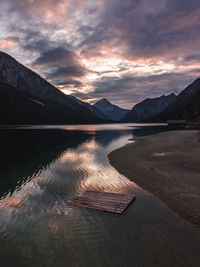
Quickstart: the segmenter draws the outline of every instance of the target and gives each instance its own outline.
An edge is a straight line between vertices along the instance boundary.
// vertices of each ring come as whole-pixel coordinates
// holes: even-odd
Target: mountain
[[[173,93],[170,93],[172,94],[166,96],[164,95],[160,97],[154,98],[148,98],[141,102],[137,104],[133,107],[131,111],[128,112],[122,120],[122,122],[134,122],[139,123],[137,122],[142,122],[160,113],[166,109],[169,105],[175,101],[176,97],[177,96]]]
[[[164,122],[171,119],[183,119],[191,121],[195,120],[199,118],[200,118],[200,78],[198,78],[192,83],[183,90],[176,98],[174,102],[170,104],[166,110],[165,110],[160,114],[151,118],[151,121],[159,121]]]
[[[97,123],[102,122],[93,113],[88,106],[80,104],[78,100],[71,96],[66,95],[35,73],[18,62],[6,53],[0,52],[0,124],[63,124],[86,123]]]
[[[108,122],[110,122],[110,120],[106,114],[105,114],[99,109],[95,106],[94,105],[90,105],[89,103],[82,101],[73,96],[72,96],[76,102],[77,101],[80,104],[88,108],[97,118],[102,119]]]
[[[104,114],[105,118],[116,121],[120,121],[127,113],[129,110],[121,108],[117,106],[110,103],[107,99],[104,98],[96,102],[93,106],[97,108]]]

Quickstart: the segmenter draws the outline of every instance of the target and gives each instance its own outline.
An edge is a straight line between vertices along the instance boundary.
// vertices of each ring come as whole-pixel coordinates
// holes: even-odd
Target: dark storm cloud
[[[44,50],[45,49],[49,46],[49,40],[47,39],[37,39],[39,40],[35,39],[37,40],[31,40],[30,42],[30,40],[25,43],[25,45],[23,45],[24,49],[28,50],[29,51],[39,51],[39,52]]]
[[[51,72],[45,76],[49,79],[52,79],[57,78],[55,79],[62,78],[60,79],[71,77],[81,77],[85,75],[86,71],[87,70],[83,67],[78,65],[62,65],[64,66],[53,67]]]
[[[80,63],[79,58],[75,52],[65,47],[61,46],[58,47],[52,48],[46,51],[42,52],[38,58],[37,58],[33,64],[33,65],[38,66],[36,65],[43,66],[48,66],[48,71],[46,74],[46,78],[49,79],[59,79],[75,77],[82,77],[89,71]]]
[[[62,46],[60,46],[58,47],[52,48],[48,50],[43,52],[35,61],[33,64],[36,65],[53,65],[62,63],[66,63],[70,64],[74,63],[75,64],[78,60],[76,54],[68,49]]]

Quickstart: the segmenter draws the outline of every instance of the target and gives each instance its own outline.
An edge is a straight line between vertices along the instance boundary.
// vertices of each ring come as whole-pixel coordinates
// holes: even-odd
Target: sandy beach
[[[108,155],[110,163],[122,174],[143,188],[151,192],[181,216],[200,227],[200,147],[199,132],[190,130],[186,131],[171,131],[149,136],[136,138],[134,143],[129,144],[112,152]]]

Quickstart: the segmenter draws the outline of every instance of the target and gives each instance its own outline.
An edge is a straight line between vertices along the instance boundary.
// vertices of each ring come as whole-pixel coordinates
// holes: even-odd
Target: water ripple
[[[17,262],[19,266],[46,266],[50,267],[77,266],[107,266],[111,267],[132,266],[151,266],[157,258],[157,266],[169,266],[173,262],[174,266],[189,266],[191,259],[194,260],[199,251],[198,236],[189,226],[151,195],[141,189],[125,177],[117,172],[108,162],[107,155],[110,151],[127,143],[129,139],[133,139],[131,130],[127,131],[127,125],[122,132],[109,132],[108,128],[105,133],[96,132],[100,126],[93,127],[89,126],[89,135],[82,133],[62,136],[61,145],[59,140],[54,148],[55,157],[49,156],[52,152],[47,146],[48,153],[36,154],[42,163],[39,168],[31,165],[29,167],[32,172],[28,170],[28,175],[20,171],[22,175],[14,189],[2,196],[0,203],[0,241],[1,257],[8,266],[14,266],[12,262]],[[68,205],[67,201],[74,196],[88,189],[93,190],[111,192],[130,192],[137,195],[137,200],[122,216]],[[167,243],[173,240],[168,247],[161,251],[161,243]],[[20,165],[26,169],[27,162],[24,158]],[[184,259],[180,264],[173,259],[176,253],[176,259]],[[81,130],[86,131],[87,126],[81,126]],[[71,126],[73,130],[78,127]],[[52,144],[52,137],[49,143]]]

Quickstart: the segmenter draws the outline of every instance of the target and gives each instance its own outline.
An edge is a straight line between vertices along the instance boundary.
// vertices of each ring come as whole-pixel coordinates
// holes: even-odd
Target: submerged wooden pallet
[[[128,206],[135,198],[135,196],[130,194],[109,193],[107,192],[90,191],[86,191],[81,195],[77,196],[72,199],[68,201],[68,204],[99,210],[122,214],[124,211]]]

